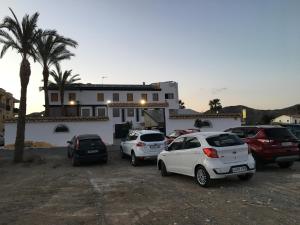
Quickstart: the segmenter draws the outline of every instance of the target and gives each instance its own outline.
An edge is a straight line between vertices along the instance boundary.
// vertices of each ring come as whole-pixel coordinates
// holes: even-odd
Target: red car
[[[264,125],[260,126],[249,126],[232,128],[225,131],[234,133],[241,138],[248,144],[254,158],[256,162],[256,167],[259,168],[264,164],[269,163],[276,163],[282,168],[288,168],[292,166],[294,162],[299,159],[299,150],[297,138],[286,128],[278,126],[271,126]]]
[[[179,130],[175,130],[168,135],[166,136],[167,142],[167,144],[170,144],[173,140],[182,135],[191,133],[200,132],[200,129],[192,128],[191,129]]]

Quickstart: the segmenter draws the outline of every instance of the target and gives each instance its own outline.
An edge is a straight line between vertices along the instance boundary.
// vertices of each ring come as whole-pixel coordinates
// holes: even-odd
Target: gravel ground
[[[244,182],[234,178],[218,181],[211,187],[206,189],[198,186],[193,178],[174,174],[168,177],[161,177],[154,162],[148,162],[136,168],[130,166],[129,159],[120,159],[115,147],[110,147],[110,156],[108,164],[89,164],[78,167],[72,167],[70,162],[66,158],[66,149],[27,150],[24,164],[12,164],[12,151],[0,150],[0,224],[39,225],[62,225],[131,224],[149,225],[154,224],[186,225],[215,224],[233,225],[238,224],[262,224],[267,225],[300,224],[300,162],[296,163],[291,169],[280,169],[275,165],[267,166],[263,171],[257,172],[252,180]]]

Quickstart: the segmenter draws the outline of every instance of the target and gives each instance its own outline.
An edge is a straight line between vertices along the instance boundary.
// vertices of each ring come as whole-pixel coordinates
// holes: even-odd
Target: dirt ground
[[[193,178],[174,174],[168,177],[161,177],[154,163],[148,162],[137,168],[131,166],[128,159],[121,159],[115,147],[109,151],[110,156],[108,164],[91,164],[73,168],[67,159],[65,149],[52,149],[27,151],[26,162],[18,165],[11,163],[12,155],[11,151],[0,150],[0,224],[29,225],[63,225],[130,224],[147,225],[156,224],[160,225],[221,224],[227,225],[244,224],[260,224],[267,225],[300,224],[300,162],[296,163],[291,169],[280,169],[275,165],[267,166],[263,171],[257,172],[252,181],[244,182],[234,178],[218,181],[211,187],[206,189],[198,186]]]

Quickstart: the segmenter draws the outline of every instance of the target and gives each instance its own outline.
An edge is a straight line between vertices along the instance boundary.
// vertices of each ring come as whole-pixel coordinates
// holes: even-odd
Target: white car
[[[126,154],[127,155],[131,157],[131,163],[133,166],[137,166],[140,160],[154,159],[156,160],[158,155],[161,151],[165,150],[167,146],[166,143],[164,134],[158,131],[148,130],[133,130],[135,131],[130,131],[127,137],[124,141],[121,142],[120,150],[122,158],[124,158]]]
[[[167,150],[162,151],[158,157],[157,164],[162,176],[167,176],[169,172],[193,176],[199,184],[201,186],[205,187],[210,185],[212,179],[224,178],[228,176],[237,175],[242,180],[249,180],[255,172],[255,162],[247,145],[238,137],[234,134],[223,132],[199,132],[197,133],[187,134],[177,138],[168,146]]]

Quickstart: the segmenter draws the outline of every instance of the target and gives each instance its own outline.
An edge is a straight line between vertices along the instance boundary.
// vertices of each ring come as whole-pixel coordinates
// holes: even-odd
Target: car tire
[[[211,185],[212,181],[209,174],[208,173],[204,167],[200,166],[198,166],[195,171],[195,178],[198,184],[202,187],[207,187]]]
[[[136,157],[134,152],[132,152],[131,155],[131,160],[130,161],[132,166],[138,166],[138,161],[137,157]]]
[[[238,178],[243,181],[247,181],[251,179],[252,178],[254,174],[252,173],[248,173],[246,174],[238,175]]]
[[[281,168],[289,168],[295,163],[293,162],[278,162],[278,166]]]
[[[125,157],[125,155],[121,146],[120,150],[120,154],[122,159],[126,158]]]
[[[164,162],[162,161],[160,161],[160,165],[161,175],[162,176],[164,177],[169,175],[168,171],[167,170]]]
[[[79,160],[76,159],[74,155],[72,157],[72,166],[75,167],[80,165],[80,164]]]

